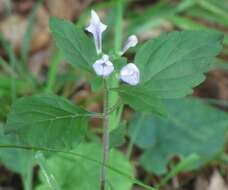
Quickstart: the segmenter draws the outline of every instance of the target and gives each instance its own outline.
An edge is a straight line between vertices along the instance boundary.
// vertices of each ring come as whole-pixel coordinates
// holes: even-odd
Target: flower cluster
[[[92,10],[91,13],[90,25],[85,29],[92,34],[94,38],[96,50],[98,54],[102,54],[102,34],[107,28],[107,26],[100,21],[100,19],[94,10]],[[136,65],[132,63],[129,63],[123,67],[120,72],[120,79],[126,83],[127,83],[131,85],[136,85],[139,83],[140,79],[140,74],[139,70]],[[93,65],[93,68],[95,72],[98,76],[106,77],[110,75],[114,70],[114,66],[112,62],[109,60],[109,56],[105,54],[103,54],[101,59],[97,60]],[[129,36],[122,49],[119,53],[122,56],[128,49],[137,45],[138,41],[137,37],[134,35],[130,35],[132,36]]]

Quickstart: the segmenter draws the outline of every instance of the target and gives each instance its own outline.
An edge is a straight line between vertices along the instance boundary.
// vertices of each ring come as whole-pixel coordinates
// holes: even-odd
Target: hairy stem
[[[103,104],[104,108],[103,113],[104,113],[103,124],[103,157],[101,171],[100,186],[100,190],[105,190],[106,181],[107,175],[106,167],[105,166],[107,165],[109,150],[109,128],[108,130],[109,122],[109,117],[108,112],[109,108],[108,101],[109,103],[108,96],[109,96],[108,91],[108,87],[107,82],[104,78],[104,97]]]
[[[51,60],[51,63],[48,75],[48,79],[46,88],[46,92],[49,92],[54,93],[54,86],[57,75],[58,67],[61,61],[62,57],[61,53],[59,52],[61,51],[57,51],[53,56]]]

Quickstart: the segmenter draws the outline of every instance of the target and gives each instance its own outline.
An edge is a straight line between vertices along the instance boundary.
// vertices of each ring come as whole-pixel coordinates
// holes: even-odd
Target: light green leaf
[[[86,160],[80,157],[76,160],[69,157],[53,157],[46,161],[49,167],[56,179],[59,183],[61,189],[68,190],[73,190],[77,189],[84,190],[99,190],[100,169],[101,167],[99,164]],[[123,155],[119,151],[112,149],[110,153],[109,163],[108,164],[116,168],[119,168],[127,174],[133,177],[133,169],[131,165]],[[132,182],[128,180],[122,176],[108,169],[108,181],[107,190],[117,189],[120,190],[130,190],[132,186]],[[96,158],[97,160],[101,160],[102,153],[102,149],[101,145],[95,144],[80,144],[74,151],[88,157]],[[36,190],[49,190],[45,183],[45,179],[41,177],[43,184],[37,187]]]
[[[140,159],[140,162],[146,170],[158,174],[162,174],[166,172],[166,165],[170,158],[176,155],[182,157],[186,157],[192,154],[197,154],[205,159],[210,159],[223,148],[225,131],[228,126],[228,115],[205,104],[198,100],[190,99],[184,99],[182,100],[178,100],[167,103],[168,119],[153,117],[149,115],[137,116],[131,123],[129,131],[130,136],[133,137],[134,143],[145,151]],[[135,137],[135,130],[137,134]]]
[[[66,61],[75,66],[77,66],[88,71],[93,72],[92,68],[92,64],[96,61],[97,57],[95,46],[92,40],[87,37],[83,30],[75,26],[73,23],[59,19],[55,18],[51,18],[50,21],[50,28],[53,35],[55,41],[58,47],[63,53],[66,60]]]
[[[73,104],[69,101],[61,97],[54,95],[43,94],[45,95],[40,95],[22,98],[16,101],[13,105],[10,113],[7,119],[7,123],[5,127],[5,132],[17,135],[19,139],[27,144],[35,146],[44,147],[52,147],[71,148],[75,143],[79,142],[83,139],[85,131],[86,131],[88,118],[93,114]]]
[[[204,74],[215,60],[215,58],[222,48],[221,42],[223,37],[220,33],[208,31],[186,31],[182,32],[173,32],[148,41],[142,46],[136,54],[135,63],[138,67],[140,71],[140,85],[134,86],[122,85],[118,90],[122,99],[136,110],[148,112],[163,112],[161,108],[161,100],[164,99],[179,98],[191,93],[192,92],[192,88],[200,84],[205,78]]]

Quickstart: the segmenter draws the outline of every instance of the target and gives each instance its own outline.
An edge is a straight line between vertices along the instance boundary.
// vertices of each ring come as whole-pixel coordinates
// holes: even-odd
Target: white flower
[[[102,58],[98,60],[93,64],[93,68],[98,76],[101,76],[106,77],[110,75],[114,70],[114,66],[113,66],[112,62],[109,61],[109,56],[104,54]]]
[[[102,33],[106,30],[107,26],[100,21],[100,19],[97,14],[94,10],[91,10],[91,14],[90,25],[85,29],[89,32],[92,33],[92,34],[94,38],[96,49],[98,54],[102,52]]]
[[[131,63],[130,63],[126,65],[121,69],[120,74],[120,79],[125,82],[129,84],[134,86],[138,84],[140,80],[140,74],[139,70],[135,64]]]
[[[123,55],[128,49],[137,45],[138,41],[137,37],[135,35],[131,35],[131,37],[130,35],[124,45],[123,49],[121,50],[120,55]]]

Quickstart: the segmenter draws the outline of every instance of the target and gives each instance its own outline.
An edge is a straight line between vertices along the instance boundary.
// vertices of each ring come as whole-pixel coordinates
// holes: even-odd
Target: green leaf
[[[119,94],[124,103],[125,103],[131,106],[135,110],[143,112],[156,113],[160,115],[164,115],[166,114],[165,110],[161,101],[155,94],[151,93],[149,89],[145,89],[140,86],[133,87],[131,86],[126,85],[122,85],[117,89],[115,89]]]
[[[73,190],[77,189],[84,190],[99,190],[100,169],[101,167],[99,164],[86,160],[80,157],[76,160],[69,157],[59,157],[55,156],[47,160],[47,164],[55,177],[60,186],[61,189],[68,190]],[[108,164],[116,168],[119,168],[127,174],[133,177],[133,169],[131,165],[123,155],[123,154],[116,150],[112,149],[110,152],[109,162]],[[130,190],[132,186],[132,182],[127,180],[122,176],[108,169],[108,181],[107,190],[117,189],[120,190]],[[94,157],[98,160],[101,160],[102,153],[102,149],[101,145],[97,144],[80,144],[75,150],[75,152],[79,153],[87,157]],[[41,175],[41,179],[43,184],[37,187],[36,190],[49,190],[48,186],[45,184],[45,180]]]
[[[186,169],[195,165],[200,161],[200,157],[198,155],[194,154],[193,154],[189,156],[184,159],[180,160],[182,161],[177,164],[177,165],[173,167],[169,173],[162,179],[161,180],[158,185],[158,187],[165,186],[163,185],[167,184],[167,182],[179,173],[186,170]]]
[[[103,78],[99,76],[95,76],[94,78],[90,80],[90,82],[91,88],[93,92],[96,92],[102,89],[103,83]]]
[[[32,90],[32,86],[31,81],[21,79],[17,78],[15,82],[15,84],[19,94],[27,93],[31,93],[33,89]],[[6,75],[1,74],[0,79],[0,92],[5,92],[6,96],[7,95],[10,93],[11,89],[11,79],[12,77],[6,74]]]
[[[221,42],[223,37],[220,33],[208,31],[185,31],[183,32],[174,32],[160,36],[145,43],[136,54],[135,63],[138,67],[140,71],[140,84],[136,86],[123,85],[116,91],[119,91],[121,97],[125,102],[138,111],[153,112],[157,112],[162,113],[161,104],[162,99],[181,98],[192,92],[192,88],[200,84],[205,78],[204,74],[215,60],[215,56],[219,53],[222,48]]]
[[[167,103],[168,119],[149,116],[151,115],[136,116],[132,122],[129,129],[129,133],[135,144],[145,150],[139,161],[145,169],[156,174],[162,174],[166,172],[166,164],[173,156],[178,155],[181,157],[186,157],[192,154],[196,154],[205,159],[210,159],[224,147],[224,136],[228,121],[228,115],[225,113],[217,110],[205,104],[198,100],[190,99],[184,99],[182,100],[171,101]]]
[[[131,119],[130,126],[128,132],[131,138],[135,144],[139,147],[143,149],[146,149],[151,147],[155,145],[157,140],[156,138],[157,128],[155,127],[151,127],[151,123],[153,123],[149,120],[153,120],[148,116],[150,115],[139,114],[135,114],[135,115],[132,120]]]
[[[0,152],[0,160],[6,167],[12,171],[16,172],[22,175],[22,176],[26,176],[28,172],[28,171],[32,169],[33,161],[33,154],[31,151],[16,149],[2,149]],[[4,135],[3,132],[3,127],[4,126],[0,125],[0,144],[18,144],[18,142],[15,136],[9,135]]]
[[[5,132],[17,135],[21,141],[33,146],[46,147],[52,147],[71,148],[74,144],[79,142],[83,139],[87,126],[88,119],[92,114],[81,108],[73,104],[69,101],[61,97],[54,95],[43,94],[45,95],[40,95],[22,98],[16,101],[13,105],[10,113],[7,118],[7,123],[5,127]]]
[[[114,130],[111,131],[110,136],[110,148],[118,147],[122,145],[126,142],[125,136],[126,132],[126,126],[123,122],[119,127],[114,129]]]
[[[97,60],[97,55],[96,51],[95,46],[92,40],[85,34],[83,30],[75,26],[73,23],[59,19],[55,18],[51,18],[50,21],[50,28],[53,35],[55,41],[58,47],[63,53],[66,60],[66,61],[75,66],[77,66],[88,71],[93,72],[92,68],[92,64]]]

